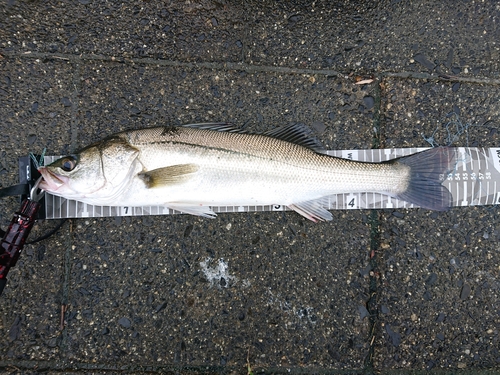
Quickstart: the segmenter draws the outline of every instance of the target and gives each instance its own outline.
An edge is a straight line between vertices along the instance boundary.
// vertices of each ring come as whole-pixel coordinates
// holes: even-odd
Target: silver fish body
[[[250,134],[226,125],[211,125],[204,124],[181,127],[160,127],[122,132],[84,149],[76,155],[63,158],[40,170],[45,180],[40,187],[51,193],[92,204],[118,206],[162,205],[192,214],[211,217],[215,215],[209,206],[285,204],[311,220],[331,220],[332,216],[323,206],[324,199],[333,194],[341,193],[378,192],[409,201],[423,207],[440,210],[447,209],[451,204],[451,195],[441,184],[440,178],[453,168],[453,153],[447,148],[434,149],[386,163],[365,163],[332,157],[321,152],[320,145],[310,137],[307,130],[299,126],[291,126],[260,134]]]

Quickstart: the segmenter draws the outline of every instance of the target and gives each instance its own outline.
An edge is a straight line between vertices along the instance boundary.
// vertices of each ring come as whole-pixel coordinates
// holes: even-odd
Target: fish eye
[[[65,157],[61,162],[61,169],[64,171],[68,172],[72,171],[75,167],[77,163],[76,159],[73,157]]]

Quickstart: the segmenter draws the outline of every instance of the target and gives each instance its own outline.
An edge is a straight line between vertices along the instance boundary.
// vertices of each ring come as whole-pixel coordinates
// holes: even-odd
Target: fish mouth
[[[39,188],[45,191],[52,192],[56,191],[68,182],[70,178],[63,176],[57,175],[53,173],[45,167],[40,167],[38,170],[41,174],[43,178],[39,185]]]

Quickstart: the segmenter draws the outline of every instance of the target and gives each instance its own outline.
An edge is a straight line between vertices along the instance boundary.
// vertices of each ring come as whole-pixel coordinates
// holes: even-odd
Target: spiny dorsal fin
[[[199,167],[195,164],[179,164],[156,169],[150,171],[138,173],[138,177],[143,180],[147,188],[152,188],[165,186],[184,182],[190,178],[192,174],[198,171]]]
[[[243,129],[238,127],[231,123],[225,122],[221,122],[219,123],[206,123],[188,124],[182,125],[182,127],[186,127],[198,129],[202,129],[222,132],[241,133],[249,133]]]
[[[292,143],[297,144],[321,153],[325,152],[323,145],[315,138],[312,131],[308,127],[300,123],[277,128],[272,130],[260,133],[254,133],[286,141]],[[236,127],[233,123],[201,123],[199,124],[191,124],[183,125],[183,127],[187,127],[199,129],[204,129],[223,132],[227,132],[243,134],[252,134],[252,133],[244,129]]]

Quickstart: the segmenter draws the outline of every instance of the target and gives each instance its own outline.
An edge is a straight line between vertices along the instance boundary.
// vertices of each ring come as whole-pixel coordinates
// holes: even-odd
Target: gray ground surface
[[[500,235],[496,207],[475,207],[434,213],[423,210],[333,212],[334,221],[314,225],[293,212],[221,214],[214,221],[190,216],[91,219],[69,221],[54,237],[25,249],[0,300],[0,366],[4,372],[45,372],[156,371],[178,373],[247,373],[249,364],[255,373],[353,373],[423,371],[493,372],[499,367],[500,276],[498,246]],[[47,146],[48,154],[64,154],[122,129],[212,121],[231,121],[257,131],[294,123],[310,125],[327,149],[428,146],[422,135],[446,144],[446,125],[455,120],[473,125],[453,143],[457,146],[498,146],[499,115],[500,9],[496,2],[451,1],[281,2],[269,5],[258,2],[190,1],[170,2],[132,1],[125,4],[103,1],[0,1],[0,186],[17,184],[17,158]],[[19,204],[13,197],[0,203],[0,225],[4,229]],[[55,222],[38,222],[31,238],[46,233]],[[375,78],[374,83],[355,85],[356,79]]]

